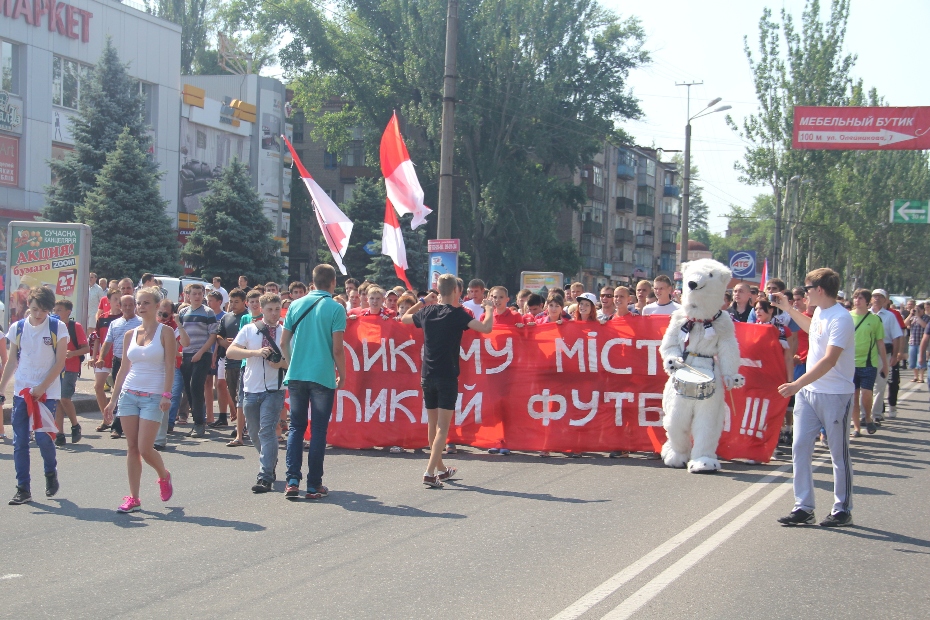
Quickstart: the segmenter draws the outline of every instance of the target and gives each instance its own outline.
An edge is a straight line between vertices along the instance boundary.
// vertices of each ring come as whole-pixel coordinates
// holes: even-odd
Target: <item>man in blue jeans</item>
[[[14,381],[14,399],[12,415],[14,464],[17,481],[17,490],[9,505],[19,505],[31,502],[30,480],[30,419],[25,398],[19,395],[28,390],[33,398],[40,400],[44,394],[46,407],[54,414],[61,391],[60,375],[65,366],[69,334],[65,323],[49,317],[56,300],[52,290],[44,287],[33,287],[27,296],[29,310],[27,317],[13,324],[7,336],[11,344],[9,360],[0,378],[0,395],[4,392],[11,377]],[[47,432],[35,432],[35,439],[43,460],[46,483],[46,497],[54,496],[59,489],[55,443]]]
[[[280,323],[281,299],[277,294],[265,293],[260,298],[263,320],[250,323],[240,330],[226,352],[228,358],[232,360],[245,359],[246,365],[241,379],[244,393],[243,410],[253,442],[259,453],[260,469],[256,483],[252,487],[253,493],[264,493],[270,491],[276,476],[278,449],[275,429],[284,403],[283,371],[287,368],[286,361],[279,355],[283,329]]]
[[[309,452],[306,499],[318,499],[328,494],[328,488],[322,484],[323,466],[328,426],[337,389],[342,386],[345,378],[345,356],[343,348],[343,338],[346,326],[346,310],[333,299],[336,283],[336,273],[333,266],[322,264],[315,267],[312,274],[315,290],[295,301],[289,307],[285,319],[281,347],[288,370],[284,382],[288,386],[290,401],[290,424],[286,452],[287,482],[285,496],[291,498],[299,496],[304,436],[308,425],[307,412],[310,412],[311,436]]]

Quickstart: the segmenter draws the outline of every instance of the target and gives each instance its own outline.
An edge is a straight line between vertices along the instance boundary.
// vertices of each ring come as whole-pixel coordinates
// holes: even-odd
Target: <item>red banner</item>
[[[794,111],[793,136],[793,149],[854,150],[921,150],[930,149],[930,107],[815,107],[795,106]]]
[[[662,418],[662,393],[667,380],[658,351],[669,317],[633,317],[587,327],[578,323],[552,324],[521,328],[496,327],[487,337],[467,331],[461,346],[460,395],[448,441],[482,448],[505,447],[515,450],[580,452],[589,451],[659,451],[665,440]],[[338,391],[327,442],[340,447],[361,448],[380,446],[424,447],[427,442],[427,427],[420,389],[421,330],[394,321],[367,317],[349,321],[345,337],[347,376],[344,388]],[[785,379],[784,356],[773,326],[736,324],[746,386],[726,393],[728,417],[717,452],[720,459],[745,458],[765,462],[771,458],[788,403],[775,390]]]

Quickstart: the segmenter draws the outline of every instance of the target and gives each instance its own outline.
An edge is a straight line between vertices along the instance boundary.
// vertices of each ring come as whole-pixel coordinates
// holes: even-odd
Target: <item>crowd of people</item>
[[[48,497],[58,492],[55,447],[67,444],[63,418],[70,420],[70,442],[77,443],[83,437],[72,400],[83,360],[93,371],[95,396],[104,420],[95,430],[126,440],[129,493],[117,510],[130,513],[141,508],[140,487],[143,461],[156,471],[160,497],[166,502],[173,494],[172,480],[161,454],[176,427],[191,424],[187,436],[200,439],[210,433],[229,433],[228,448],[242,447],[250,441],[258,452],[259,468],[252,492],[269,493],[277,476],[279,443],[286,443],[285,497],[300,497],[303,451],[308,452],[305,498],[318,499],[329,493],[322,480],[327,428],[336,392],[346,378],[342,336],[348,321],[374,316],[415,326],[424,332],[422,387],[428,418],[429,459],[422,483],[438,488],[457,473],[441,457],[457,450],[447,437],[458,393],[459,345],[466,329],[488,334],[497,325],[527,328],[548,323],[628,321],[640,316],[669,315],[680,308],[681,293],[667,276],[588,292],[580,282],[539,293],[521,289],[512,301],[508,288],[473,279],[467,284],[452,275],[441,276],[435,289],[416,291],[347,278],[339,294],[333,267],[318,265],[311,283],[293,282],[285,288],[274,282],[251,286],[246,275],[228,292],[218,276],[208,285],[190,282],[175,305],[153,275],[144,273],[138,286],[129,278],[109,281],[92,274],[86,322],[75,319],[70,301],[56,299],[51,289],[38,287],[29,291],[27,317],[13,325],[0,344],[0,391],[14,380],[13,437],[17,490],[11,504],[31,502],[29,467],[30,413],[38,400],[56,415],[57,432],[53,441],[44,431],[33,435],[42,455]],[[907,362],[916,383],[925,379],[930,314],[912,300],[899,312],[882,289],[855,291],[848,301],[838,297],[838,282],[818,276],[791,290],[780,278],[769,279],[762,289],[741,281],[720,302],[735,322],[766,324],[777,330],[786,370],[786,396],[792,398],[793,415],[788,415],[778,443],[791,444],[797,459],[798,390],[819,380],[808,367],[811,323],[817,324],[817,309],[829,304],[831,314],[842,310],[852,321],[854,346],[845,352],[855,360],[848,378],[853,386],[851,438],[875,433],[885,418],[895,418],[901,366]],[[813,422],[822,445],[847,444],[848,411],[841,442],[830,425],[802,413],[813,406],[809,397],[800,409],[805,433]],[[289,411],[311,411],[310,419],[302,415],[289,415]],[[490,453],[509,454],[506,448],[493,448]],[[309,423],[312,438],[304,440]]]

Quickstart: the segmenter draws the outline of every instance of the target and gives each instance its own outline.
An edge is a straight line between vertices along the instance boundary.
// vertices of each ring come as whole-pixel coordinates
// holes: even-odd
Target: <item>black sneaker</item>
[[[214,422],[208,425],[211,428],[221,428],[228,427],[229,425],[225,416],[222,416]]]
[[[272,489],[272,485],[271,481],[259,478],[255,484],[251,488],[253,492],[257,494],[262,493],[270,492]]]
[[[153,444],[153,449],[159,452],[161,452],[165,451],[167,445],[163,444]]]
[[[66,437],[64,433],[58,432],[60,433],[56,433],[55,444],[56,446],[60,447],[66,445]]]
[[[82,431],[81,427],[78,423],[77,425],[71,425],[71,439],[72,443],[77,443],[81,440],[82,436]]]
[[[820,522],[820,527],[844,527],[853,525],[853,521],[850,513],[846,511],[842,511],[830,514],[827,518]]]
[[[55,495],[58,491],[60,487],[59,482],[57,476],[57,472],[45,474],[46,480],[46,489],[45,493],[47,497],[51,497]]]
[[[799,508],[794,510],[787,516],[779,518],[778,522],[784,525],[812,525],[816,522],[814,512],[812,511],[808,512]]]
[[[233,430],[229,436],[232,438],[236,438],[237,434],[237,430]]]
[[[17,487],[17,491],[13,498],[9,501],[9,505],[19,505],[31,502],[32,498],[30,490],[22,487]]]

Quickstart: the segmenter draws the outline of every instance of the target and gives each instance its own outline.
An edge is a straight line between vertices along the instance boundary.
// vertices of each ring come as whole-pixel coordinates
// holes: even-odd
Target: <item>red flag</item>
[[[394,264],[397,275],[406,285],[408,289],[413,289],[406,275],[407,263],[405,245],[400,225],[389,198],[386,202],[386,207],[382,240],[382,254],[391,257]]]
[[[765,284],[768,279],[768,262],[766,257],[763,267],[762,271],[761,276],[760,288],[764,288]]]
[[[400,132],[397,117],[395,112],[387,126],[381,140],[380,149],[381,168],[385,181],[388,199],[399,214],[413,214],[411,225],[413,229],[424,223],[431,210],[423,204],[424,194],[416,175],[414,167]]]
[[[348,274],[342,261],[348,246],[350,237],[353,227],[353,223],[338,207],[319,185],[315,181],[300,161],[293,147],[286,137],[282,135],[302,179],[310,194],[315,206],[316,217],[329,249],[340,271],[344,275]]]

